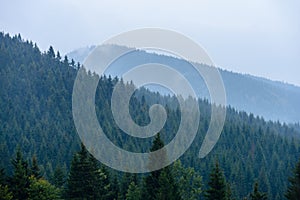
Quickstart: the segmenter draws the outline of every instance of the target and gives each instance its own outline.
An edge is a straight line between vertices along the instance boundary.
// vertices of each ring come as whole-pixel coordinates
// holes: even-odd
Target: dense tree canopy
[[[37,178],[37,183],[41,183],[39,177],[43,176],[44,180],[48,180],[57,188],[64,189],[67,176],[77,170],[84,166],[90,169],[88,173],[95,179],[100,179],[104,186],[110,185],[115,190],[119,190],[118,197],[125,198],[128,193],[140,193],[140,189],[150,184],[155,190],[155,195],[161,195],[167,188],[157,186],[162,182],[176,183],[179,197],[193,198],[206,189],[210,178],[209,174],[217,157],[234,196],[239,199],[249,196],[256,179],[261,191],[267,194],[269,199],[283,199],[285,191],[288,186],[288,177],[300,154],[299,124],[288,125],[278,122],[266,121],[262,118],[243,112],[239,112],[228,106],[225,125],[219,141],[210,154],[203,159],[198,159],[198,153],[210,121],[210,112],[211,106],[207,100],[198,100],[201,114],[197,136],[189,149],[180,159],[182,166],[193,169],[178,176],[182,177],[186,174],[197,173],[197,178],[198,182],[195,186],[196,190],[193,194],[185,192],[178,184],[188,184],[187,180],[179,180],[171,166],[163,172],[153,172],[152,180],[144,181],[128,181],[121,187],[120,179],[123,175],[110,169],[95,168],[95,161],[80,157],[80,143],[72,118],[72,92],[75,78],[79,66],[66,57],[62,59],[60,54],[55,54],[54,48],[50,47],[48,51],[42,53],[36,45],[29,41],[23,41],[20,36],[11,36],[0,32],[0,168],[6,169],[5,181],[1,181],[1,190],[9,199],[12,192],[14,199],[21,199],[28,198],[28,194],[19,188],[29,189],[30,185],[29,177],[33,174]],[[113,88],[120,81],[125,89],[135,86],[131,83],[125,83],[118,79],[104,76],[100,77],[87,71],[87,75],[92,78],[99,77],[99,82],[95,100],[97,117],[108,138],[116,145],[126,150],[137,152],[151,152],[153,138],[145,139],[134,138],[128,135],[118,128],[113,119],[110,107]],[[178,102],[174,96],[164,96],[151,92],[143,87],[136,91],[130,102],[130,113],[136,124],[145,125],[149,123],[148,109],[153,104],[159,103],[165,106],[168,116],[165,126],[160,132],[161,142],[166,144],[170,142],[178,130],[181,118]],[[147,180],[147,175],[138,175],[137,180]],[[174,180],[168,179],[171,173]],[[294,187],[292,180],[290,188]],[[16,151],[18,145],[21,150]],[[113,176],[106,177],[107,173]],[[201,174],[202,181],[198,180]],[[204,187],[201,190],[201,181]],[[114,176],[116,181],[111,181]],[[89,189],[89,184],[84,184]]]

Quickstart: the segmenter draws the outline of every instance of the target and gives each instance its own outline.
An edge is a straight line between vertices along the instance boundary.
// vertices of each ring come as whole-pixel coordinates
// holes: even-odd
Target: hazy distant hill
[[[276,81],[272,81],[267,79],[248,75],[231,72],[224,70],[220,70],[220,72],[224,82],[227,98],[227,103],[238,110],[242,110],[253,113],[256,115],[262,116],[266,119],[273,120],[277,120],[285,122],[300,122],[300,108],[299,104],[300,100],[300,87]],[[160,55],[143,51],[137,50],[119,59],[112,64],[107,72],[113,76],[122,74],[132,67],[149,62],[149,61],[167,65],[173,67],[189,79],[193,85],[197,85],[200,89],[197,93],[200,98],[209,98],[207,90],[202,78],[196,75],[188,62],[174,57],[164,55]],[[72,58],[76,61],[82,63],[87,56],[96,46],[92,46],[90,47],[82,48],[73,51],[68,54],[68,57]],[[114,46],[110,46],[109,51],[117,50],[125,47]],[[201,67],[205,67],[203,64]]]

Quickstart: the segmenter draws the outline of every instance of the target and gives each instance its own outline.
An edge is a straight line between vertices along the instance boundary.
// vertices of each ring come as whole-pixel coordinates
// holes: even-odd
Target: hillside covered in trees
[[[55,52],[51,46],[47,52],[41,52],[37,46],[29,41],[23,41],[20,36],[11,37],[7,34],[0,33],[0,152],[1,184],[0,190],[1,194],[6,194],[6,199],[42,199],[34,192],[41,190],[50,195],[47,199],[72,198],[85,194],[90,196],[78,197],[78,199],[220,199],[264,198],[273,199],[283,199],[289,186],[289,177],[293,175],[293,170],[300,156],[300,129],[299,124],[282,124],[278,122],[266,121],[262,118],[228,107],[225,125],[219,141],[210,154],[203,159],[198,159],[198,153],[210,120],[210,111],[211,105],[205,100],[198,99],[201,115],[200,124],[197,136],[188,151],[176,162],[170,166],[158,171],[147,174],[128,174],[115,171],[98,163],[81,144],[72,119],[72,90],[77,71],[81,66],[66,57],[62,58],[59,52]],[[181,116],[176,98],[172,96],[164,96],[149,91],[143,88],[136,91],[130,102],[130,114],[137,124],[144,125],[149,123],[148,109],[153,103],[160,103],[166,108],[168,116],[165,126],[160,132],[160,137],[144,139],[137,139],[126,134],[118,128],[113,119],[110,107],[112,91],[116,83],[121,82],[125,87],[135,87],[116,78],[100,77],[95,100],[98,120],[110,140],[115,144],[129,151],[142,152],[152,151],[171,141],[177,131]],[[88,180],[96,185],[87,185],[84,180]],[[99,75],[88,72],[85,73],[91,77]],[[158,195],[153,197],[149,194]]]
[[[300,122],[300,110],[298,103],[300,100],[300,87],[282,82],[274,81],[259,77],[238,73],[228,71],[223,69],[219,69],[220,74],[224,83],[228,105],[229,105],[239,110],[241,110],[261,116],[268,120],[279,121],[289,123]],[[175,69],[188,79],[192,86],[196,86],[195,92],[198,97],[209,99],[210,97],[205,82],[193,69],[187,61],[178,57],[155,53],[138,49],[134,49],[122,46],[114,45],[108,45],[102,50],[104,55],[110,52],[117,52],[125,50],[130,50],[130,52],[111,63],[111,67],[107,68],[106,75],[120,76],[126,72],[134,66],[145,64],[149,61],[165,65]],[[82,48],[73,51],[66,55],[71,58],[82,63],[93,50],[97,49],[95,45],[90,47]],[[204,69],[209,66],[204,64],[196,63],[192,64]],[[162,93],[165,91],[154,88]]]

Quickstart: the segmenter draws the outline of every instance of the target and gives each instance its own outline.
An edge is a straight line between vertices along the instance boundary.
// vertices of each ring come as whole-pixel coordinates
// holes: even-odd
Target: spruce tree
[[[124,174],[120,182],[120,197],[123,199],[125,199],[126,195],[127,191],[128,193],[128,188],[131,183],[133,180],[132,174],[128,173],[124,173]],[[136,185],[136,182],[135,183]]]
[[[114,195],[118,196],[118,194],[114,194],[115,191],[113,191],[111,185],[110,180],[109,173],[106,169],[106,168],[102,166],[99,170],[98,168],[96,172],[95,187],[98,189],[95,191],[98,197],[98,199],[103,200],[109,200],[114,199]]]
[[[178,188],[172,175],[170,169],[171,171],[171,167],[167,167],[162,170],[162,171],[159,178],[159,187],[157,197],[157,199],[164,200],[180,200],[181,198],[180,194],[179,193]]]
[[[150,174],[145,178],[142,193],[142,199],[145,200],[156,200],[158,199],[179,200],[181,199],[176,182],[175,181],[172,172],[172,168],[173,167],[169,166],[162,169],[155,171],[150,172]],[[160,137],[160,134],[158,133],[154,140],[153,144],[150,150],[155,151],[162,148],[164,144]],[[162,154],[160,159],[163,163],[164,161],[161,159],[167,159],[167,155],[166,154]]]
[[[300,198],[300,159],[299,161],[296,165],[293,176],[289,178],[290,185],[289,186],[285,195],[286,198],[290,200],[299,200]]]
[[[99,169],[96,159],[91,156],[83,144],[81,144],[81,151],[75,154],[71,164],[69,175],[67,182],[66,194],[66,198],[71,199],[98,199],[100,200],[105,199],[109,199],[109,189],[110,185],[107,173],[104,169]]]
[[[0,184],[2,185],[6,184],[6,179],[5,172],[3,168],[1,168],[0,171]]]
[[[29,177],[30,183],[28,190],[28,199],[31,200],[57,200],[61,199],[60,196],[60,190],[54,186],[52,185],[47,181],[42,178],[38,179],[32,175],[32,176]]]
[[[48,52],[47,50],[47,55],[51,58],[55,58],[55,54],[54,50],[52,46],[50,46]]]
[[[65,174],[62,168],[58,165],[55,169],[51,179],[51,182],[55,187],[60,188],[65,184]]]
[[[61,56],[59,51],[57,51],[56,57],[59,62],[61,60]]]
[[[140,187],[137,185],[136,184],[133,180],[129,185],[128,188],[126,195],[126,198],[124,199],[129,200],[140,200],[141,198],[141,194]]]
[[[110,190],[112,194],[111,197],[111,199],[115,199],[115,200],[119,199],[123,199],[125,198],[120,198],[120,192],[119,183],[117,178],[115,174],[112,178],[112,180],[110,186]]]
[[[7,179],[3,168],[1,168],[0,171],[0,200],[9,200],[13,199],[13,196],[7,184]]]
[[[174,163],[173,168],[173,172],[175,180],[178,186],[179,192],[182,199],[187,200],[197,200],[202,192],[202,178],[199,173],[194,170],[194,168],[189,167],[187,168],[183,167],[180,160],[179,160]]]
[[[69,66],[69,61],[67,56],[65,56],[64,59],[63,63],[65,64],[63,65]]]
[[[95,178],[92,170],[93,170],[91,163],[89,159],[89,155],[88,152],[83,144],[81,144],[81,149],[79,153],[74,155],[71,165],[67,188],[67,198],[72,199],[90,199],[94,198],[95,195],[93,191],[94,189],[93,183]]]
[[[40,179],[42,177],[39,166],[38,167],[38,162],[36,156],[33,156],[32,159],[31,174],[32,175],[37,179]]]
[[[267,200],[267,195],[264,193],[262,193],[259,191],[258,182],[255,182],[254,186],[253,191],[250,195],[250,199],[253,200]]]
[[[13,168],[14,166],[14,171],[13,175],[10,180],[11,191],[12,191],[14,198],[19,200],[26,199],[28,198],[28,194],[27,191],[29,187],[29,173],[28,164],[23,158],[23,157],[19,147],[17,150],[16,157],[16,158],[12,160]]]
[[[208,189],[206,192],[205,197],[209,200],[227,200],[227,191],[226,193],[227,188],[226,181],[223,173],[220,167],[218,162],[216,162],[215,166],[212,171],[210,175],[210,179],[208,183],[209,188]]]
[[[12,192],[10,192],[8,187],[6,184],[5,186],[1,184],[0,185],[0,200],[12,200],[13,198]]]
[[[150,172],[150,175],[149,175],[145,178],[142,193],[142,199],[147,200],[156,200],[160,185],[159,184],[159,177],[161,173],[161,170],[156,170],[158,171],[154,171]],[[164,146],[163,142],[160,138],[160,134],[158,133],[153,142],[153,144],[150,150],[152,152],[162,148]]]

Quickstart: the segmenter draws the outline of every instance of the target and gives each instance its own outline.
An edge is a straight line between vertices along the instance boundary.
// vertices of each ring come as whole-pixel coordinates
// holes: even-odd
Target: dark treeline
[[[129,189],[132,197],[146,198],[142,191],[150,184],[145,184],[148,175],[141,175],[137,176],[116,172],[99,165],[87,151],[84,159],[83,150],[72,119],[72,95],[73,85],[79,65],[66,57],[62,58],[59,52],[55,52],[51,46],[47,52],[40,52],[36,44],[29,41],[23,41],[20,36],[11,37],[7,34],[0,33],[0,166],[6,173],[1,189],[10,195],[15,195],[16,187],[20,187],[5,179],[13,180],[16,173],[16,165],[23,166],[28,179],[24,184],[26,188],[35,187],[49,188],[51,194],[66,198],[68,185],[75,165],[81,162],[87,162],[96,174],[94,178],[98,184],[108,184],[110,189],[100,193],[108,196],[102,198],[111,198],[113,194],[117,193],[119,199],[125,199]],[[198,152],[209,124],[211,104],[204,100],[199,100],[201,116],[198,133],[193,143],[187,152],[181,157],[180,161],[160,173],[164,181],[177,183],[157,190],[161,190],[175,194],[170,188],[175,188],[183,199],[209,198],[210,191],[214,192],[214,186],[217,182],[223,186],[219,192],[229,198],[241,199],[245,197],[249,198],[256,195],[266,196],[270,199],[283,199],[289,185],[288,179],[300,155],[299,136],[299,124],[289,125],[276,122],[267,122],[262,118],[243,112],[239,112],[229,107],[223,132],[216,146],[205,159],[198,159]],[[147,152],[151,150],[154,138],[144,139],[139,139],[131,137],[121,131],[114,122],[110,107],[110,98],[115,84],[121,80],[105,76],[100,78],[96,96],[96,109],[99,122],[107,135],[115,144],[130,151],[141,152]],[[144,125],[149,123],[148,109],[153,103],[160,103],[164,105],[168,114],[168,118],[165,126],[161,131],[161,138],[164,143],[171,141],[177,131],[181,116],[176,98],[171,96],[163,96],[140,88],[130,100],[130,110],[132,117],[137,124]],[[192,183],[182,180],[177,180],[181,173],[193,174],[195,179]],[[195,192],[196,198],[190,193],[179,193],[186,189]],[[39,175],[33,173],[31,168],[38,168]],[[123,83],[124,87],[135,87],[129,83]],[[87,72],[88,76],[93,77],[98,75]],[[166,180],[171,173],[174,180]],[[194,190],[188,189],[193,184]],[[77,187],[73,186],[76,193]]]
[[[138,200],[195,200],[204,198],[210,200],[231,200],[236,199],[232,193],[231,184],[226,179],[224,173],[217,160],[209,175],[209,179],[205,191],[200,174],[190,167],[184,168],[179,160],[173,164],[159,170],[144,174],[136,174],[124,173],[119,177],[103,166],[90,154],[82,143],[81,148],[73,157],[69,173],[66,175],[60,167],[56,168],[49,181],[44,178],[38,165],[37,159],[33,157],[30,165],[23,157],[19,147],[15,157],[12,161],[13,169],[13,175],[9,177],[5,175],[4,169],[0,169],[0,200],[21,199],[52,200],[65,199],[90,199],[111,200],[115,199]],[[285,193],[286,199],[297,200],[300,196],[300,160],[295,168],[294,173],[289,179],[290,183]],[[253,185],[253,190],[242,199],[246,200],[268,200],[268,194],[260,191],[257,180]],[[157,150],[165,146],[158,133],[152,144],[151,151]]]

